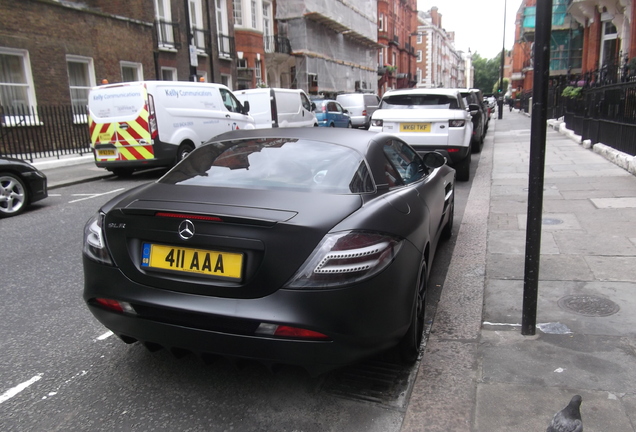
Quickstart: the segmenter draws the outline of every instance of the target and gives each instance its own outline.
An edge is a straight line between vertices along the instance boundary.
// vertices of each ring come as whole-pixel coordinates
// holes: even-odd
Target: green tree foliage
[[[485,94],[489,94],[493,93],[493,87],[499,80],[501,57],[501,53],[493,59],[488,60],[483,58],[477,53],[475,53],[472,58],[472,62],[474,69],[474,87],[480,89]],[[503,91],[505,94],[506,87],[504,87]]]

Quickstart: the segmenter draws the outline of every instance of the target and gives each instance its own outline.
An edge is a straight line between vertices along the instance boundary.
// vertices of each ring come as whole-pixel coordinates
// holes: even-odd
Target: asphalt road
[[[3,264],[0,268],[0,411],[0,431],[147,431],[352,431],[400,431],[416,369],[399,367],[388,354],[314,379],[302,370],[289,367],[271,371],[256,363],[236,364],[223,359],[207,365],[194,357],[175,359],[166,352],[151,353],[138,344],[127,345],[112,335],[92,317],[82,300],[83,279],[81,253],[84,223],[102,204],[122,191],[159,177],[156,171],[137,175],[125,180],[111,177],[51,190],[49,198],[35,205],[21,216],[0,221],[0,249]],[[455,242],[455,238],[440,245],[430,279],[426,321],[432,321]],[[457,184],[455,227],[457,233],[471,186],[470,182]],[[473,155],[472,172],[476,170],[480,155]]]

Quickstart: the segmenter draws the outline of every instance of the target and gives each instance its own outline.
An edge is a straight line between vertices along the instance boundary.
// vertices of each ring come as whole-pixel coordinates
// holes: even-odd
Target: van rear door
[[[155,121],[150,115],[151,106],[148,102],[148,95],[144,83],[127,84],[102,86],[92,89],[89,98],[89,130],[91,138],[91,145],[95,151],[95,159],[98,166],[105,167],[110,162],[154,159],[151,128],[156,131],[156,123],[153,128],[150,123]]]

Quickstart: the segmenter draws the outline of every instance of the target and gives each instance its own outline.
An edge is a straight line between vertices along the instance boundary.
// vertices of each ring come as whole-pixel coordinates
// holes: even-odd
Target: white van
[[[351,122],[353,127],[360,128],[369,129],[372,115],[378,108],[381,99],[375,94],[367,93],[348,93],[337,95],[336,100],[350,113]]]
[[[250,109],[250,113],[254,119],[256,128],[272,128],[279,127],[283,128],[296,127],[308,127],[319,126],[314,111],[316,106],[309,99],[302,89],[260,88],[255,89],[241,90],[235,92],[237,98],[243,103],[249,103]]]
[[[248,113],[250,106],[241,104],[227,87],[221,84],[171,81],[145,81],[103,85],[92,89],[89,95],[89,128],[96,165],[119,175],[130,175],[135,169],[158,166],[171,166],[182,159],[202,143],[219,134],[236,129],[254,129],[254,120]]]

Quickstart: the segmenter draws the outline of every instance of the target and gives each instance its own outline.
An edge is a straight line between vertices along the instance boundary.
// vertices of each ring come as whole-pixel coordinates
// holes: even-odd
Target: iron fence
[[[62,155],[91,153],[88,123],[88,113],[86,107],[69,106],[53,106],[21,107],[17,108],[0,106],[0,156],[10,156],[32,161],[37,158],[58,157]]]

